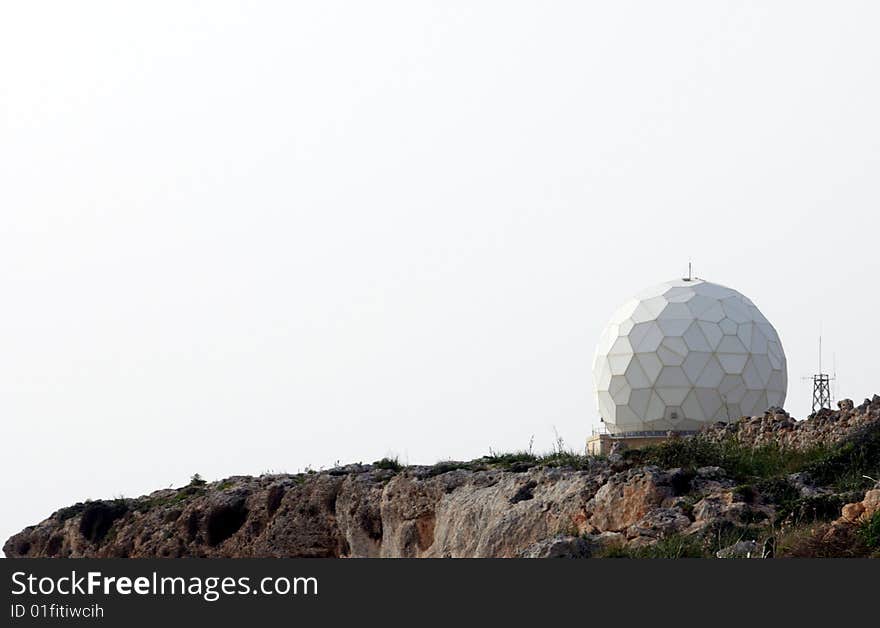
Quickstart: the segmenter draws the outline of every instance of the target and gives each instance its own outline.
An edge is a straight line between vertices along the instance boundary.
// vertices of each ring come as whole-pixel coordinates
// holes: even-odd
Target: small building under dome
[[[593,376],[597,405],[604,428],[587,441],[590,453],[606,453],[612,442],[624,440],[629,446],[639,446],[666,438],[672,433],[692,433],[709,424],[735,421],[741,417],[761,414],[770,407],[784,405],[787,387],[786,359],[777,331],[752,302],[736,290],[695,278],[669,281],[647,289],[625,302],[614,314],[600,337],[593,363]]]

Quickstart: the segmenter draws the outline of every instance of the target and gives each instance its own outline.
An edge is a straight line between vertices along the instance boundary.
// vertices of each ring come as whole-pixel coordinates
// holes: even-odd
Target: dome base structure
[[[593,363],[593,375],[598,411],[610,436],[661,437],[667,432],[684,433],[697,431],[710,423],[735,421],[741,417],[761,414],[770,407],[783,405],[787,387],[786,359],[777,332],[752,301],[735,290],[699,279],[681,279],[663,283],[643,291],[619,307],[601,335]]]
[[[658,444],[673,439],[698,433],[696,431],[655,431],[651,432],[610,433],[611,432],[595,433],[586,440],[586,452],[590,455],[608,455],[614,450],[639,449]]]

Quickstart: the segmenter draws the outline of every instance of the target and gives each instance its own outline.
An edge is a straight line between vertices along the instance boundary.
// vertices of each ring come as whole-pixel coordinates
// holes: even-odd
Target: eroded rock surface
[[[796,512],[792,503],[813,505],[841,515],[831,528],[848,529],[872,516],[880,507],[880,489],[837,494],[834,487],[818,485],[808,473],[797,472],[775,478],[773,483],[742,486],[742,479],[717,463],[664,468],[619,454],[605,458],[515,460],[503,464],[486,459],[465,463],[445,463],[429,467],[385,468],[381,465],[351,465],[322,472],[291,475],[239,476],[208,484],[161,490],[140,498],[90,502],[64,508],[9,539],[3,547],[7,557],[587,557],[612,546],[642,548],[672,537],[719,536],[719,531],[774,524]],[[880,396],[856,406],[845,400],[837,411],[825,411],[799,423],[778,409],[728,425],[714,427],[695,437],[718,443],[727,438],[747,448],[772,443],[795,450],[838,444],[880,422]],[[733,548],[721,555],[742,555],[746,546],[733,539]]]

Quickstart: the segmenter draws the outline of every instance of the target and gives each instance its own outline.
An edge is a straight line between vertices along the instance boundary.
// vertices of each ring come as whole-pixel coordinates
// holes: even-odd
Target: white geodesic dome
[[[691,431],[711,422],[736,420],[741,417],[762,414],[767,408],[784,404],[787,387],[786,359],[777,332],[752,302],[735,290],[698,279],[681,279],[663,283],[641,292],[618,309],[601,335],[593,363],[593,375],[599,413],[611,433],[647,431]]]

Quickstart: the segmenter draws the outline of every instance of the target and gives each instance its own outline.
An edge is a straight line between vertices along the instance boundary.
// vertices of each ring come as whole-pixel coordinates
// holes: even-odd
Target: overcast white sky
[[[406,2],[104,2],[4,2],[0,12],[0,415],[2,426],[0,540],[77,500],[144,493],[186,481],[195,471],[210,479],[398,456],[411,463],[474,458],[493,449],[550,448],[555,427],[568,444],[580,448],[596,418],[590,371],[594,343],[615,306],[647,285],[682,275],[692,257],[698,275],[746,293],[777,327],[789,359],[789,411],[806,415],[819,326],[838,364],[840,395],[860,399],[880,389],[877,280],[880,189],[879,4],[872,2]]]

